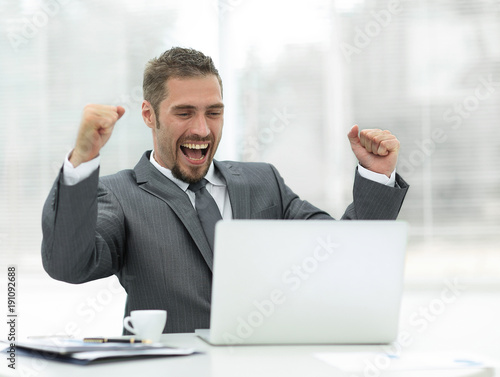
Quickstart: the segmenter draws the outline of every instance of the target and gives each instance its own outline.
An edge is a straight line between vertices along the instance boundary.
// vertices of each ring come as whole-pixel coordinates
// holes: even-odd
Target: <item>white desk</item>
[[[73,377],[146,376],[194,376],[234,377],[257,376],[261,377],[292,376],[334,377],[338,376],[357,377],[375,377],[375,375],[360,373],[356,374],[342,372],[315,357],[315,353],[326,352],[380,351],[380,346],[256,346],[216,347],[210,346],[193,334],[169,334],[163,336],[162,341],[170,346],[194,348],[202,353],[188,356],[170,357],[124,361],[82,366],[27,357],[17,356],[16,361],[17,372],[12,373],[2,364],[0,371],[0,376],[23,376],[44,377],[69,376]],[[494,377],[494,371],[487,369],[469,369],[469,370],[413,372],[383,372],[379,376],[424,377]]]

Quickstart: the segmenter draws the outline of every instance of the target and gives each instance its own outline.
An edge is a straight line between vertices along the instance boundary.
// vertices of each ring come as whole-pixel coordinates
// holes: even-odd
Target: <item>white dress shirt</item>
[[[225,180],[220,175],[215,172],[214,164],[212,162],[206,175],[204,178],[208,181],[206,187],[207,191],[211,194],[215,201],[224,220],[228,220],[232,219],[232,210]],[[154,151],[152,151],[150,158],[150,162],[164,175],[178,186],[185,192],[186,192],[192,204],[195,209],[195,193],[188,189],[189,184],[174,177],[171,170],[161,166],[154,158]]]

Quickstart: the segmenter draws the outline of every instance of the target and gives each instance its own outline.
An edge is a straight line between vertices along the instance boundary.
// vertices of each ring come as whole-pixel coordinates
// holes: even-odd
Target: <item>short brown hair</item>
[[[160,102],[168,96],[166,83],[169,78],[186,78],[213,75],[217,76],[221,89],[222,96],[222,80],[215,66],[211,57],[205,55],[201,52],[190,48],[173,47],[162,54],[157,58],[151,59],[147,64],[144,72],[143,87],[144,99],[151,103],[154,111],[158,116],[158,109]]]

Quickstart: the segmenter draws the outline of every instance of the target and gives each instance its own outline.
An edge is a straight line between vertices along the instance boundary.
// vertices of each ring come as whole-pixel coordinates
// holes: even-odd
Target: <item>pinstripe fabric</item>
[[[133,170],[127,170],[99,179],[97,171],[87,179],[74,186],[65,186],[60,183],[60,177],[56,180],[43,209],[42,222],[43,237],[42,246],[42,259],[45,270],[54,278],[72,283],[81,283],[116,274],[128,294],[125,315],[135,309],[164,309],[169,312],[165,332],[192,332],[195,328],[209,328],[211,286],[213,257],[196,212],[185,193],[176,185],[157,170],[148,160],[150,152],[146,152]],[[226,181],[234,219],[332,219],[328,214],[302,200],[287,187],[275,168],[267,163],[214,162]],[[343,219],[396,219],[408,187],[404,181],[398,177],[399,188],[390,188],[366,180],[356,175],[354,189],[354,201],[344,214]]]

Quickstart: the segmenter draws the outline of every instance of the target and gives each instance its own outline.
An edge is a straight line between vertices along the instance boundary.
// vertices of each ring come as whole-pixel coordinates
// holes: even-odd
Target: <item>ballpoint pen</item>
[[[150,340],[144,340],[133,338],[84,338],[83,341],[87,343],[133,343],[131,344],[138,343],[146,343],[148,344],[153,342]]]

